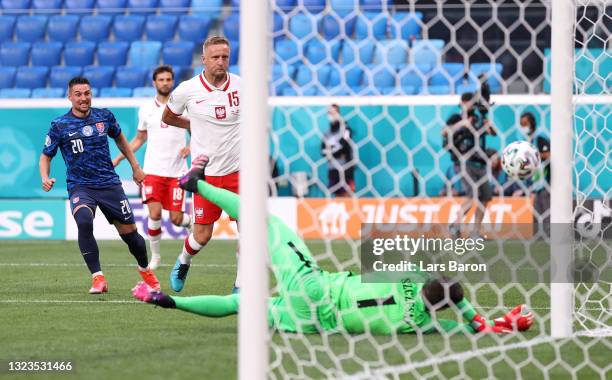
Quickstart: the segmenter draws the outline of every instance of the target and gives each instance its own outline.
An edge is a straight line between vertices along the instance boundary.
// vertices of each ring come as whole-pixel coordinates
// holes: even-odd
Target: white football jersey
[[[240,131],[240,77],[230,73],[226,82],[218,88],[209,83],[201,72],[201,74],[181,83],[172,93],[166,107],[175,114],[180,115],[187,111],[189,115],[191,132],[191,155],[193,159],[203,153],[211,158],[206,170],[207,175],[220,176],[239,171]]]
[[[180,150],[186,146],[187,142],[187,130],[168,125],[161,120],[164,108],[164,104],[159,103],[156,98],[140,107],[139,112],[139,118],[138,131],[147,131],[147,146],[145,156],[143,172],[149,174],[166,177],[179,177],[187,171],[186,159],[180,156]]]

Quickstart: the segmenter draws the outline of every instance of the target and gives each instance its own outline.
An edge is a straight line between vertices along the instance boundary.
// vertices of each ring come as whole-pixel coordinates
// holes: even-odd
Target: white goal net
[[[525,304],[535,313],[535,323],[528,332],[503,335],[465,334],[455,330],[427,335],[418,328],[411,334],[378,335],[370,331],[360,334],[343,332],[307,334],[270,331],[268,377],[277,379],[320,378],[541,378],[606,379],[612,377],[612,267],[612,216],[611,107],[612,65],[610,33],[612,2],[600,0],[570,1],[575,8],[573,150],[565,162],[573,167],[573,177],[566,182],[573,187],[573,220],[564,221],[573,230],[571,267],[566,278],[572,283],[572,295],[551,292],[550,254],[557,249],[550,239],[551,192],[551,156],[567,154],[551,149],[551,82],[552,1],[447,1],[381,0],[279,1],[271,1],[273,50],[270,73],[270,158],[274,166],[271,195],[296,197],[295,229],[310,249],[319,268],[331,272],[362,272],[362,224],[373,224],[454,225],[482,225],[483,230],[504,226],[515,232],[509,239],[489,238],[485,243],[489,271],[479,279],[461,278],[464,293],[480,314],[490,319],[503,315],[516,305]],[[501,171],[502,148],[517,140],[529,140],[540,152],[543,162],[535,176],[525,181],[512,180]],[[563,317],[551,312],[551,300],[557,297],[573,297],[571,317],[572,337],[558,339],[551,336],[552,320]],[[449,128],[466,120],[480,125],[472,146],[464,149]],[[462,321],[460,312],[453,307],[435,316]],[[482,133],[490,124],[495,132]],[[488,101],[483,82],[492,96]],[[366,316],[372,321],[385,315]],[[270,294],[279,294],[275,284]]]

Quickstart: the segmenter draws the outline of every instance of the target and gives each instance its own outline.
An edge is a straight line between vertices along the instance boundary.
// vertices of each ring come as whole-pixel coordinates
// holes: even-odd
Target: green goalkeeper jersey
[[[338,328],[351,333],[358,333],[369,332],[375,334],[409,333],[430,323],[432,318],[427,311],[421,295],[422,283],[417,283],[407,279],[401,282],[391,283],[363,283],[360,276],[345,272],[341,273],[327,273],[332,301],[336,305],[338,316]]]

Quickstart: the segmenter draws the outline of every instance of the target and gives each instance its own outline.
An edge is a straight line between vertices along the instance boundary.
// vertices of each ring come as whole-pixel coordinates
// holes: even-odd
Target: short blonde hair
[[[203,44],[203,49],[206,50],[206,48],[213,45],[217,45],[224,44],[228,46],[229,49],[230,45],[230,44],[229,40],[224,37],[220,36],[211,36],[206,39]]]

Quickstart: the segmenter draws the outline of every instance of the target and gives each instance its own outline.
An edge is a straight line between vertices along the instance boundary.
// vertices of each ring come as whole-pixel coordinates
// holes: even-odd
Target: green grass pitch
[[[129,291],[139,279],[133,259],[122,242],[99,241],[103,269],[109,283],[110,293],[103,295],[87,295],[90,279],[75,242],[51,241],[3,242],[0,246],[0,378],[62,378],[66,373],[16,373],[6,371],[9,360],[72,361],[74,368],[68,378],[99,379],[229,379],[237,377],[237,317],[211,319],[176,311],[160,309],[136,302]],[[273,335],[275,346],[295,354],[282,356],[282,365],[272,365],[275,378],[287,377],[336,378],[340,375],[339,369],[324,370],[338,365],[348,374],[359,373],[366,366],[383,370],[386,366],[419,363],[435,355],[444,354],[449,346],[455,354],[467,354],[463,360],[448,360],[440,364],[419,367],[403,375],[407,378],[430,376],[438,377],[515,378],[543,378],[542,368],[553,378],[570,378],[572,371],[579,379],[604,378],[610,376],[609,365],[611,338],[582,338],[564,342],[556,352],[554,346],[548,343],[537,344],[529,347],[504,350],[497,339],[485,336],[476,340],[460,335],[442,337],[438,335],[361,338],[338,334],[330,336]],[[225,294],[230,291],[235,274],[235,242],[215,241],[204,249],[195,260],[182,295]],[[475,302],[486,316],[499,303],[509,306],[525,302],[522,293],[510,289],[499,296],[487,285],[474,290]],[[168,274],[180,248],[180,241],[162,241],[163,267],[157,272],[164,289],[168,289]],[[521,337],[504,337],[502,345],[509,346],[540,337],[547,324],[539,324]],[[539,316],[548,313],[546,291],[530,292],[530,304]],[[333,243],[332,248],[339,262],[349,262],[350,247],[343,243]],[[314,255],[322,258],[329,247],[321,242],[308,242]],[[493,349],[489,354],[473,358],[468,355],[476,349]],[[321,260],[321,267],[333,269],[332,260]],[[278,354],[270,352],[272,362]],[[305,365],[309,362],[322,365]]]

